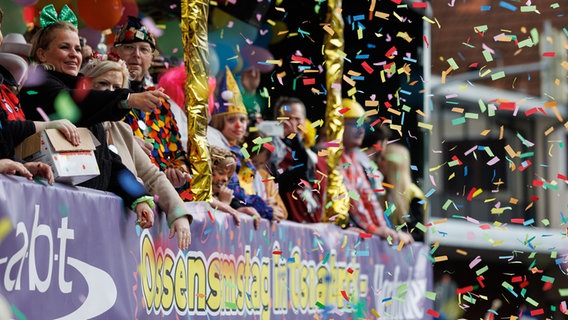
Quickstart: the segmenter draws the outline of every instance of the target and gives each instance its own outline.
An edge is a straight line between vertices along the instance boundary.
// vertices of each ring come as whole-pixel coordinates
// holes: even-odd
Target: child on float
[[[213,108],[211,119],[211,127],[217,130],[222,137],[219,141],[225,141],[219,146],[231,151],[237,159],[235,172],[232,176],[230,181],[228,187],[234,191],[233,195],[243,206],[246,213],[252,216],[260,215],[260,217],[270,220],[273,218],[273,208],[267,205],[263,198],[265,191],[259,174],[257,178],[257,172],[246,150],[242,148],[241,144],[247,132],[248,115],[239,90],[231,71],[227,67],[226,72],[226,76],[220,87],[220,98]]]

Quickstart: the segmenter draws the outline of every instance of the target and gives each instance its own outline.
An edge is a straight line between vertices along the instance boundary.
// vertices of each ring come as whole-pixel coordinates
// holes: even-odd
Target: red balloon
[[[104,30],[116,26],[120,19],[121,18],[124,7],[120,0],[78,0],[77,3],[79,15],[85,23],[90,27],[97,30]]]
[[[118,25],[124,25],[126,24],[128,20],[128,16],[130,16],[137,17],[139,13],[139,9],[137,3],[133,0],[122,0],[122,3],[124,7],[124,10],[120,19],[118,23]]]

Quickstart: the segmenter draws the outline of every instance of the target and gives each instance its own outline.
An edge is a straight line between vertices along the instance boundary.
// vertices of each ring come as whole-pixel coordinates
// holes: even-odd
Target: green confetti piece
[[[482,25],[478,26],[475,26],[474,28],[474,32],[478,33],[479,32],[486,32],[488,30],[488,26],[486,25]]]
[[[325,255],[323,262],[322,260],[322,264],[326,264],[328,261],[330,255],[329,254],[328,252],[326,255],[326,257]]]
[[[406,112],[410,112],[411,111],[411,107],[406,105],[403,105],[402,110]]]
[[[318,301],[316,302],[316,306],[322,309],[326,308],[325,307],[323,304]]]
[[[455,70],[459,69],[459,67],[453,58],[449,58],[447,61],[450,66],[451,66],[453,70]]]
[[[484,267],[476,271],[476,273],[478,276],[482,274],[488,270],[488,266],[484,266]]]
[[[559,287],[558,291],[560,295],[560,296],[564,297],[568,296],[568,288],[566,288],[560,289]]]
[[[235,310],[237,309],[237,304],[233,302],[229,302],[227,301],[226,300],[225,305],[228,309]]]
[[[28,318],[14,305],[10,305],[13,315],[19,320],[25,320]]]
[[[542,219],[541,222],[544,226],[549,226],[550,224],[549,220],[545,218],[546,219]]]
[[[495,116],[495,111],[496,109],[494,104],[489,104],[488,111],[488,116],[490,117]]]
[[[452,200],[449,199],[448,198],[442,207],[443,210],[446,211],[447,211],[448,207],[452,204]]]
[[[532,47],[534,44],[532,40],[533,39],[528,38],[524,40],[518,42],[518,48],[528,47]]]
[[[500,71],[500,72],[495,73],[491,75],[491,79],[494,80],[492,81],[500,79],[505,77],[505,73],[504,71]]]
[[[248,152],[245,147],[241,148],[240,150],[242,153],[245,159],[249,159],[250,158],[250,154]]]
[[[358,201],[360,199],[360,195],[355,191],[352,190],[348,191],[348,194],[349,198],[354,199],[352,200]]]
[[[531,29],[530,34],[532,41],[536,46],[538,44],[540,40],[539,39],[539,32],[536,28],[532,28],[534,29]]]
[[[484,57],[487,62],[489,62],[493,61],[493,58],[490,51],[488,50],[483,50],[482,52]]]
[[[38,92],[33,90],[30,90],[26,91],[26,94],[29,95],[37,95],[38,93]]]
[[[420,222],[417,222],[416,226],[415,227],[421,231],[425,233],[427,231],[427,227]]]
[[[458,161],[460,160],[455,160],[448,162],[448,166],[451,167],[458,166],[460,162]]]
[[[550,255],[552,259],[556,259],[557,257],[557,251],[551,251],[551,255]]]
[[[520,153],[522,154],[518,157],[523,158],[532,157],[534,156],[534,152],[526,152],[524,153]]]
[[[533,299],[529,297],[528,297],[524,300],[528,303],[534,306],[535,307],[536,307],[540,304],[538,302]]]
[[[536,6],[521,6],[520,8],[520,12],[536,12]]]
[[[512,285],[505,281],[503,281],[502,286],[507,289],[513,291],[513,289],[514,289]]]
[[[472,304],[475,304],[476,303],[476,299],[473,296],[465,295],[464,294],[463,299],[466,301]]]
[[[425,297],[428,299],[432,300],[433,302],[436,298],[436,293],[434,292],[426,291],[425,293]]]
[[[482,100],[483,99],[479,99],[478,102],[479,107],[481,112],[483,113],[485,112],[487,108],[485,104]]]
[[[455,126],[463,124],[466,122],[466,118],[465,117],[461,117],[459,118],[453,119],[452,121],[452,125]]]
[[[554,283],[555,279],[554,277],[550,277],[550,276],[543,275],[541,278],[541,281],[546,282]]]
[[[465,113],[465,118],[468,119],[478,119],[479,117],[480,116],[476,113]]]
[[[79,109],[73,100],[68,92],[64,91],[58,94],[54,101],[54,107],[55,111],[59,118],[63,119],[67,119],[72,122],[76,122],[80,117],[81,113]]]
[[[406,283],[402,283],[397,289],[397,292],[402,293],[400,292],[404,292],[405,294],[408,289],[408,285]]]

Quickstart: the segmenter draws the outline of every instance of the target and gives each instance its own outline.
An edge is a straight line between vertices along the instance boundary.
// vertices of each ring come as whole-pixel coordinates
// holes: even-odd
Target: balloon
[[[39,26],[39,16],[40,10],[35,6],[28,6],[23,9],[23,19],[26,24],[32,24],[32,23],[37,26]]]
[[[127,24],[128,16],[132,16],[137,17],[139,13],[139,9],[137,3],[133,0],[122,0],[122,5],[123,3],[124,10],[120,19],[117,25],[123,25]]]
[[[37,3],[39,1],[37,0],[13,0],[13,2],[19,5],[24,7],[33,5]]]
[[[87,42],[87,44],[93,48],[93,50],[97,50],[97,47],[102,37],[102,32],[99,30],[94,29],[87,26],[79,30],[79,35],[82,37],[86,38]]]
[[[119,0],[101,0],[97,1],[89,0],[77,0],[78,14],[89,27],[99,30],[104,30],[116,26],[120,19],[124,8],[122,2]]]

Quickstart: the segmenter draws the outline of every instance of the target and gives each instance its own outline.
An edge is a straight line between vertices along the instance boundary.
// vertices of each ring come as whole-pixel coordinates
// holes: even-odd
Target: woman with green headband
[[[146,189],[125,166],[118,155],[111,151],[108,147],[103,121],[118,121],[133,107],[149,111],[161,103],[160,99],[166,96],[160,92],[148,92],[132,95],[128,89],[121,89],[114,91],[105,91],[91,90],[79,74],[82,59],[76,18],[73,12],[65,5],[58,16],[52,5],[47,5],[40,13],[40,28],[32,41],[32,60],[40,64],[44,72],[31,74],[21,93],[21,105],[28,119],[39,120],[57,111],[57,118],[68,118],[80,126],[87,126],[100,143],[96,148],[95,155],[100,172],[98,176],[79,185],[94,189],[113,192],[123,199],[125,204],[137,213],[137,224],[143,228],[149,228],[154,224],[153,198]],[[79,115],[73,116],[79,111]]]
[[[139,93],[133,93],[128,89],[121,89],[113,92],[90,90],[82,82],[82,78],[79,74],[82,60],[81,49],[77,27],[77,19],[74,13],[65,5],[58,16],[52,4],[42,8],[40,15],[40,23],[41,29],[33,36],[32,45],[31,60],[42,67],[31,70],[29,78],[21,91],[20,98],[22,106],[27,118],[33,120],[41,120],[47,117],[67,118],[79,126],[87,126],[106,121],[119,121],[132,108],[148,111],[155,109],[167,96],[158,90]]]

